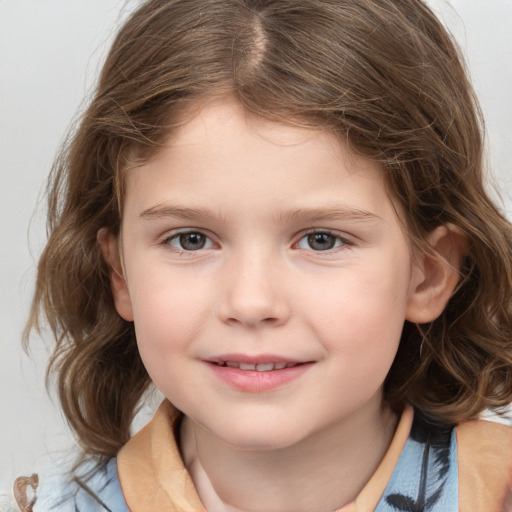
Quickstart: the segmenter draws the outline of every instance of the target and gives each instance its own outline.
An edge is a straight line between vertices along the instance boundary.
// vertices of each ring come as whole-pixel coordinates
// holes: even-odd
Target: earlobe
[[[125,321],[134,321],[133,312],[129,295],[129,292],[126,280],[124,276],[124,271],[121,260],[118,237],[109,232],[107,228],[103,228],[98,231],[97,238],[99,244],[101,248],[102,254],[105,261],[109,267],[110,283],[115,306],[118,313]]]
[[[431,322],[441,315],[459,282],[462,260],[467,251],[468,243],[466,237],[460,228],[451,224],[446,224],[438,227],[432,231],[427,241],[432,251],[422,254],[413,268],[409,298],[406,313],[406,320],[419,324]]]

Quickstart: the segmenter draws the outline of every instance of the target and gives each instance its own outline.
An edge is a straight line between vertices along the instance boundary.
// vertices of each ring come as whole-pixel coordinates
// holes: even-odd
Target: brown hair
[[[39,262],[36,292],[27,331],[40,325],[41,309],[57,340],[48,372],[57,374],[59,394],[65,414],[87,453],[111,456],[128,440],[134,412],[150,382],[137,351],[133,325],[121,319],[114,308],[108,271],[96,239],[100,227],[118,233],[123,194],[123,176],[136,154],[140,160],[151,158],[188,106],[216,94],[234,94],[245,108],[266,118],[334,131],[360,154],[382,164],[394,197],[401,203],[410,237],[420,248],[433,228],[449,222],[459,227],[468,238],[469,248],[463,264],[460,283],[441,318],[427,325],[405,324],[399,351],[385,384],[385,396],[395,409],[407,402],[440,419],[454,423],[474,416],[487,407],[496,408],[512,402],[512,228],[484,191],[482,164],[482,128],[477,102],[454,43],[430,10],[417,0],[149,0],[133,13],[118,34],[105,62],[93,100],[55,163],[49,189],[49,240]]]

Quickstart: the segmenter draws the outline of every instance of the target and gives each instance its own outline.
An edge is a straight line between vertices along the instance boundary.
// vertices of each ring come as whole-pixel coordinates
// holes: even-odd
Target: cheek
[[[163,365],[167,364],[175,358],[176,354],[185,350],[199,327],[204,321],[209,312],[207,291],[204,286],[192,286],[181,283],[178,279],[163,275],[155,276],[149,272],[138,281],[139,285],[130,290],[134,315],[134,324],[140,352],[145,364],[154,361]]]
[[[307,306],[322,323],[342,322],[349,326],[371,329],[376,324],[380,325],[383,330],[390,323],[383,320],[403,323],[405,316],[405,309],[408,298],[409,280],[407,271],[387,270],[384,265],[371,269],[365,268],[360,271],[344,270],[334,277],[329,276],[323,281],[313,279],[306,287],[310,290],[309,297],[306,293],[302,296],[311,303]],[[396,268],[401,268],[398,262]]]
[[[316,300],[310,302],[307,309],[310,323],[327,351],[341,354],[342,363],[348,371],[356,367],[363,371],[372,371],[377,368],[385,368],[391,364],[399,344],[404,322],[408,293],[408,272],[395,269],[408,268],[405,264],[401,268],[399,263],[394,267],[376,261],[373,267],[367,266],[363,272],[347,272],[314,293]]]
[[[198,304],[199,298],[186,294],[172,293],[167,290],[156,290],[151,293],[137,295],[134,307],[134,324],[139,354],[146,369],[156,387],[169,399],[179,405],[180,389],[194,389],[197,383],[188,380],[192,378],[185,370],[185,361],[193,352],[193,340],[201,322],[201,309]]]

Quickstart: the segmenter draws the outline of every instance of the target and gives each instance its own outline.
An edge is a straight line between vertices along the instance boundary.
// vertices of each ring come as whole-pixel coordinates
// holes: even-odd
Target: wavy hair
[[[117,234],[122,212],[124,175],[134,163],[152,158],[172,129],[184,121],[191,106],[214,95],[233,94],[246,109],[268,119],[333,131],[360,155],[382,164],[391,192],[403,209],[407,231],[414,245],[424,249],[427,235],[440,224],[452,223],[465,233],[470,245],[462,267],[459,285],[442,316],[428,325],[405,324],[398,354],[385,383],[385,397],[396,410],[408,403],[443,421],[454,423],[473,417],[486,408],[498,408],[512,401],[512,227],[486,193],[483,181],[483,127],[479,107],[458,50],[446,30],[421,0],[151,0],[143,2],[120,29],[104,64],[93,98],[54,164],[48,190],[48,242],[40,258],[35,295],[26,333],[41,325],[44,317],[57,339],[48,372],[56,375],[62,408],[86,453],[112,457],[129,438],[132,418],[151,381],[138,354],[133,325],[121,319],[114,308],[107,265],[101,255],[96,233],[104,227]]]

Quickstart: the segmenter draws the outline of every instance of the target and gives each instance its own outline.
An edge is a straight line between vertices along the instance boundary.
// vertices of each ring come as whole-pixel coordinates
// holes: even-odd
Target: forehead
[[[138,211],[142,211],[164,202],[183,203],[195,203],[201,207],[221,204],[222,209],[239,211],[246,209],[273,212],[274,218],[280,210],[319,207],[323,204],[345,203],[347,207],[356,210],[388,209],[390,203],[382,169],[378,164],[356,155],[334,133],[324,130],[288,125],[263,118],[246,110],[234,98],[226,97],[197,106],[184,116],[184,122],[170,134],[163,147],[152,159],[128,173],[126,199],[137,204]]]
[[[270,120],[252,112],[245,108],[231,95],[227,95],[194,102],[176,112],[174,118],[174,127],[169,133],[162,146],[141,165],[134,166],[147,168],[155,166],[174,155],[185,156],[188,152],[192,158],[203,153],[210,161],[213,155],[220,160],[226,157],[231,159],[250,150],[264,156],[268,155],[272,152],[276,155],[281,154],[284,158],[306,148],[312,160],[326,157],[339,160],[341,165],[352,173],[362,171],[367,174],[371,173],[377,178],[383,175],[381,165],[359,156],[349,149],[348,141],[332,132],[320,127],[306,127],[306,123],[292,123]]]
[[[282,147],[298,145],[306,142],[321,134],[332,139],[332,143],[337,147],[339,142],[335,136],[329,132],[304,121],[288,119],[286,114],[282,113],[278,120],[273,120],[253,112],[246,108],[233,95],[225,95],[206,99],[192,103],[178,112],[181,123],[169,136],[168,145],[181,145],[194,142],[200,139],[204,140],[214,138],[218,143],[226,133],[218,128],[234,126],[236,124],[238,129],[243,126],[242,134],[261,139]]]

